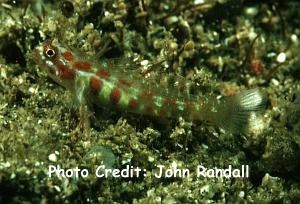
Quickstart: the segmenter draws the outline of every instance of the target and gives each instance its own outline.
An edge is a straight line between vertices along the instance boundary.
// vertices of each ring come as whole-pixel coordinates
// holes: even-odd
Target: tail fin
[[[220,117],[216,119],[217,123],[223,128],[232,132],[233,133],[242,133],[246,131],[249,125],[250,120],[262,113],[265,108],[266,104],[265,98],[261,92],[257,89],[251,89],[249,90],[243,91],[233,96],[225,98],[224,99],[223,103],[220,104]]]

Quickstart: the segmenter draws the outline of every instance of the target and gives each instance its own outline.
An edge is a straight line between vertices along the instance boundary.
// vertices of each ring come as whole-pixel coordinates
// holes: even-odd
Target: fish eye
[[[47,48],[45,51],[46,56],[50,58],[53,58],[56,54],[55,50],[52,48]]]

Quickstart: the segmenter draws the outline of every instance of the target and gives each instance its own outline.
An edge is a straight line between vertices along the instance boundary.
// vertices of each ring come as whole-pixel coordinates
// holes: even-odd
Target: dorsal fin
[[[191,92],[191,91],[196,85],[192,81],[188,80],[183,77],[179,75],[176,75],[172,73],[167,74],[165,73],[159,73],[155,72],[157,73],[151,73],[145,77],[145,79],[142,84],[146,87],[149,86],[150,89],[156,89],[155,91],[160,94],[165,95],[173,96],[177,98],[182,98],[189,99],[194,96]]]
[[[139,94],[144,96],[138,99],[145,104],[150,104],[152,96],[158,97],[162,97],[166,96],[173,100],[179,100],[184,101],[192,99],[195,99],[196,96],[193,95],[190,90],[195,87],[195,83],[186,79],[183,77],[172,74],[150,73],[145,76],[140,74],[139,70],[126,70],[114,69],[109,71],[118,79],[119,84],[119,88],[123,89],[126,93],[134,93],[139,92]]]

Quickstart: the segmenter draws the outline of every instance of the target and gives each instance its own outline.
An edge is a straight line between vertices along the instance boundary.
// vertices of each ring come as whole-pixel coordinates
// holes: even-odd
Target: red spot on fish
[[[73,61],[74,57],[73,53],[69,51],[66,51],[62,53],[61,54],[65,60],[69,61]]]
[[[63,79],[71,79],[71,80],[75,79],[75,74],[74,70],[72,70],[67,66],[60,64],[55,65],[57,66],[57,67],[60,71],[60,78]]]
[[[96,74],[97,75],[102,78],[104,79],[108,79],[110,76],[110,74],[108,70],[103,69],[99,69]]]
[[[91,77],[90,80],[90,85],[92,92],[98,94],[99,92],[100,91],[101,91],[103,84],[102,80],[99,79],[95,77]]]
[[[73,68],[78,70],[87,71],[91,69],[91,64],[88,63],[83,61],[77,61],[79,62],[75,62],[73,65]]]
[[[129,109],[132,110],[136,110],[138,106],[139,105],[137,100],[135,99],[130,99],[128,105]]]
[[[121,91],[117,88],[115,87],[114,87],[111,92],[110,95],[110,99],[113,104],[117,104],[119,101],[122,95]]]
[[[117,80],[119,81],[119,83],[127,88],[129,88],[131,85],[131,83],[126,80],[122,79]]]

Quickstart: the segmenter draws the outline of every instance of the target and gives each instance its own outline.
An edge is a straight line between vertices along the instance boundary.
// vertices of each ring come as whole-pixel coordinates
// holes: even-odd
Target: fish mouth
[[[37,48],[36,47],[33,51],[31,56],[32,58],[35,62],[39,62],[41,57],[39,52]]]

